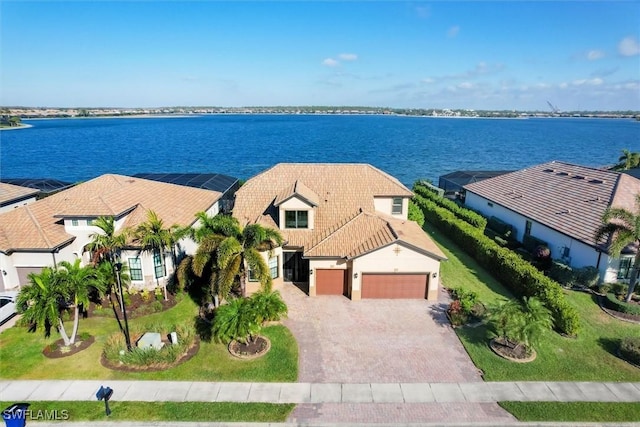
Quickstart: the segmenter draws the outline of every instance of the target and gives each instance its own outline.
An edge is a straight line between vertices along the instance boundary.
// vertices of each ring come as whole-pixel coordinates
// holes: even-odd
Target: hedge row
[[[439,206],[446,209],[451,212],[460,219],[483,231],[487,224],[487,220],[479,214],[471,210],[462,207],[448,199],[440,196],[425,186],[416,183],[413,189],[414,193],[435,203]]]
[[[426,220],[432,223],[449,237],[500,281],[517,295],[522,296],[535,296],[544,302],[545,306],[552,312],[556,329],[568,335],[576,335],[579,329],[579,318],[578,313],[567,301],[559,284],[546,276],[511,250],[502,247],[492,240],[484,235],[482,231],[459,219],[452,212],[418,195],[413,200],[424,212]]]
[[[639,306],[621,301],[618,298],[614,293],[608,293],[606,296],[605,305],[607,308],[623,313],[640,316],[640,306]]]

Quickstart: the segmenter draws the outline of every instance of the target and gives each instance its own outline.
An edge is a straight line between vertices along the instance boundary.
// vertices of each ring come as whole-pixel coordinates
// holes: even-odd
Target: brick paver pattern
[[[448,302],[448,296],[442,291],[437,302],[422,300],[370,300],[352,301],[342,296],[320,296],[311,298],[291,284],[285,284],[280,290],[288,306],[289,314],[284,323],[291,330],[299,344],[299,381],[316,383],[471,382],[482,381],[480,373],[470,359],[446,318],[444,310]],[[295,422],[374,422],[378,423],[405,422],[422,422],[450,420],[464,422],[474,421],[493,422],[514,421],[513,417],[495,403],[417,404],[409,403],[328,404],[299,404],[288,420]]]

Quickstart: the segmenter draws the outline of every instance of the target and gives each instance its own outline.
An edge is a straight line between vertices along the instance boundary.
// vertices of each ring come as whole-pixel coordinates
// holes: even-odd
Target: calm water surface
[[[0,132],[0,176],[7,178],[54,178],[74,182],[107,173],[133,174],[143,172],[188,172],[221,173],[246,179],[279,162],[367,162],[392,174],[409,186],[419,177],[437,180],[437,176],[456,170],[512,170],[552,160],[560,160],[590,166],[601,166],[614,163],[625,148],[640,152],[640,122],[622,119],[457,119],[389,116],[226,115],[215,115],[179,118],[73,119],[24,120],[33,128]]]

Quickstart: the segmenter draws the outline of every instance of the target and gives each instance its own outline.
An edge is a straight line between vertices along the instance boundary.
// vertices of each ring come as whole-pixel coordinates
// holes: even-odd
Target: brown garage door
[[[345,292],[346,274],[346,270],[330,269],[316,269],[316,295],[343,295]]]
[[[374,298],[389,299],[394,298],[417,299],[422,299],[426,298],[427,292],[427,274],[363,274],[362,279],[362,290],[361,294],[362,298]]]

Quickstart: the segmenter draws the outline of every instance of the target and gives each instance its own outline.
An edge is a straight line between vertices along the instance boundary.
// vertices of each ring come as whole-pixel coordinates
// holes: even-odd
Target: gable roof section
[[[344,257],[348,259],[353,259],[394,243],[404,243],[419,252],[438,259],[447,259],[442,252],[420,227],[415,221],[401,220],[378,214],[361,212],[317,244],[305,251],[305,257]]]
[[[24,187],[7,183],[0,183],[0,206],[10,205],[11,204],[31,197],[35,197],[40,191],[36,189]]]
[[[304,201],[313,207],[318,206],[320,201],[318,195],[297,179],[293,185],[284,189],[276,198],[274,202],[274,206],[278,206],[290,199],[296,197]]]
[[[222,195],[218,192],[175,185],[118,175],[107,174],[65,190],[41,200],[0,215],[0,251],[6,252],[14,250],[51,250],[61,246],[75,238],[64,231],[63,218],[93,218],[101,216],[118,216],[131,212],[131,216],[127,218],[126,226],[134,226],[146,220],[146,209],[155,211],[168,227],[174,224],[189,225],[195,222],[195,213],[210,208]]]
[[[620,206],[625,205],[629,208],[635,210],[629,202],[640,189],[640,181],[630,176],[621,179],[621,173],[554,161],[474,183],[466,185],[465,189],[497,204],[594,247],[598,246],[594,239],[595,232],[601,224],[601,218],[607,207],[613,204]]]
[[[353,258],[400,240],[411,245],[412,238],[417,249],[444,258],[442,254],[419,226],[412,221],[402,221],[408,225],[395,224],[393,218],[384,218],[375,211],[374,197],[411,197],[412,193],[395,178],[368,164],[283,164],[277,165],[250,179],[237,192],[233,214],[242,224],[257,223],[277,229],[277,209],[273,208],[296,193],[305,199],[317,195],[313,230],[299,229],[280,230],[287,242],[287,246],[304,248],[305,257],[342,257]]]

